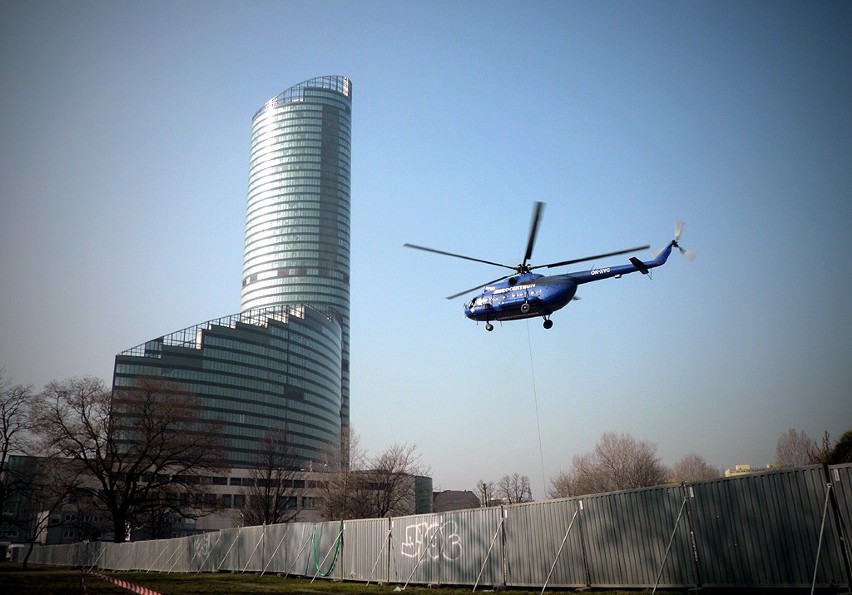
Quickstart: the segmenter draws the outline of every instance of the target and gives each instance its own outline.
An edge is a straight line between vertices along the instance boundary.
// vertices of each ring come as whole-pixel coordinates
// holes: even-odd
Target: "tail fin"
[[[631,257],[629,260],[636,268],[639,271],[644,275],[648,275],[650,271],[648,267],[642,261],[635,257]]]

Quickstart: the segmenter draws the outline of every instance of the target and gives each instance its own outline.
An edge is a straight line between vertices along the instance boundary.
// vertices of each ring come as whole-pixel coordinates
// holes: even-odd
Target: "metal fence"
[[[545,587],[812,587],[850,586],[850,507],[852,503],[852,464],[825,468],[816,466],[759,473],[740,477],[532,503],[393,518],[245,527],[174,539],[123,543],[88,543],[36,547],[30,558],[31,563],[164,572],[251,572],[367,582],[484,586]]]

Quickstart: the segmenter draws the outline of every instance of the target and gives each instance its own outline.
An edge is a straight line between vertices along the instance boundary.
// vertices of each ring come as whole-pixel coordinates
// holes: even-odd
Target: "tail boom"
[[[617,277],[636,272],[640,272],[645,275],[649,273],[650,269],[658,267],[665,264],[676,242],[672,240],[654,259],[647,261],[642,261],[634,257],[630,259],[630,264],[608,267],[599,268],[575,273],[570,273],[566,275],[579,285],[608,278]]]

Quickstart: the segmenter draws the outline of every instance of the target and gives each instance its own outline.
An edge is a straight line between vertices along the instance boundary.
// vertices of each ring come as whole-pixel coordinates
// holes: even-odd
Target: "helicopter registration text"
[[[591,275],[597,275],[607,273],[611,271],[610,267],[606,267],[608,268],[596,269],[592,269],[590,272]]]
[[[535,287],[535,284],[526,284],[524,285],[518,285],[494,290],[493,293],[495,295],[515,291],[530,289]]]

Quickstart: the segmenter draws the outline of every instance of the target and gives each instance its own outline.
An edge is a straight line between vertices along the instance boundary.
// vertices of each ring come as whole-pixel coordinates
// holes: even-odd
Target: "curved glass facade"
[[[349,78],[341,76],[326,76],[308,80],[292,87],[268,101],[253,117],[252,125],[241,307],[243,311],[270,306],[307,304],[337,319],[342,329],[341,394],[338,418],[343,427],[349,426],[349,320],[350,298],[350,164],[352,87]]]
[[[292,454],[302,460],[305,467],[323,453],[332,452],[339,448],[341,431],[341,376],[342,332],[338,321],[324,313],[307,306],[273,306],[250,310],[205,322],[147,342],[116,356],[113,384],[115,389],[135,387],[142,376],[164,378],[199,397],[204,418],[224,422],[227,465],[234,467],[246,467],[255,464],[261,438],[269,427],[286,428]]]

